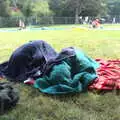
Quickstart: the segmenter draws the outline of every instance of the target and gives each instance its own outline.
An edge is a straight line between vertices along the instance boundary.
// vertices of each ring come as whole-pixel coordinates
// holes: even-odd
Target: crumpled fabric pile
[[[0,76],[3,77],[7,78],[9,80],[17,82],[22,82],[34,85],[34,87],[39,89],[42,92],[50,94],[60,94],[72,92],[80,92],[85,90],[83,89],[87,89],[91,90],[93,89],[100,90],[107,90],[120,89],[120,60],[109,60],[105,61],[101,59],[96,59],[96,61],[87,56],[81,51],[75,48],[71,47],[65,48],[59,53],[56,52],[49,44],[42,40],[36,40],[25,44],[16,49],[11,56],[9,60],[1,64],[0,65]]]
[[[112,90],[120,90],[120,60],[105,60],[107,61],[100,59],[96,59],[96,60],[100,65],[101,66],[97,69],[97,73],[98,77],[92,82],[93,83],[89,85],[89,89],[92,90],[94,89],[99,90],[107,90],[105,91]]]

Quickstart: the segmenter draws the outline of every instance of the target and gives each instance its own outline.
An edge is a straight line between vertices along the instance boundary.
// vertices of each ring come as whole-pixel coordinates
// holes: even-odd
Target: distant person
[[[114,16],[112,23],[115,24],[116,22],[116,18]]]
[[[85,16],[85,24],[87,24],[89,20],[89,19],[88,15],[86,18]]]
[[[92,21],[92,28],[96,28],[100,27],[100,20],[98,19],[96,19]]]
[[[20,18],[19,23],[19,30],[24,29],[25,29],[25,25],[24,20],[23,22]]]

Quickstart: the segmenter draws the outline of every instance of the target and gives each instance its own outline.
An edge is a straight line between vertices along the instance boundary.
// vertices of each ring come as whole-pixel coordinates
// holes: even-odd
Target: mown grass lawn
[[[7,112],[3,115],[0,116],[0,120],[120,120],[120,95],[116,95],[116,91],[108,92],[110,93],[101,94],[90,92],[76,94],[68,95],[53,96],[40,93],[39,91],[35,89],[31,86],[28,86],[21,83],[22,84],[16,84],[15,87],[17,87],[20,91],[20,100],[15,108]],[[44,40],[46,41],[54,47],[58,52],[63,48],[71,46],[73,46],[83,50],[85,53],[94,59],[96,58],[111,59],[120,59],[120,31],[106,31],[92,30],[74,29],[75,28],[68,30],[56,30],[30,31],[5,32],[0,32],[0,61],[1,63],[9,58],[12,53],[16,48],[30,40]]]

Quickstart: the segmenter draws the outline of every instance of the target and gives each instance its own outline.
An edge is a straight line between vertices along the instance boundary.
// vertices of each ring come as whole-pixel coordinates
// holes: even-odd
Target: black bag
[[[12,83],[7,82],[4,82],[0,83],[0,114],[2,114],[7,110],[12,107],[15,106],[19,99],[19,94],[17,89],[16,88],[12,88],[14,87],[10,84]]]

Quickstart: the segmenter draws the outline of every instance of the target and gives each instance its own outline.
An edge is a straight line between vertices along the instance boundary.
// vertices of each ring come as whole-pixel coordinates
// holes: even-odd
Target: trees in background
[[[20,10],[23,16],[28,17],[35,15],[40,15],[38,16],[44,15],[42,16],[49,15],[52,13],[49,8],[49,5],[47,0],[10,0],[11,2],[11,6],[14,7],[15,7]]]
[[[9,16],[11,11],[13,11],[16,9],[10,9],[13,8],[19,9],[20,10],[14,12],[21,12],[23,16],[30,17],[28,16],[37,15],[41,15],[45,16],[49,15],[60,16],[72,16],[72,17],[76,16],[76,18],[80,15],[98,15],[103,11],[105,6],[104,5],[103,6],[104,2],[103,0],[0,0],[0,16]]]
[[[116,16],[120,15],[120,1],[118,0],[109,0],[107,1],[108,13],[109,15]]]
[[[105,10],[105,7],[103,4],[105,4],[104,1],[100,0],[73,0],[75,1],[71,0],[67,0],[67,4],[71,10],[72,9],[74,11],[75,19],[75,23],[79,23],[79,16],[97,16],[102,14],[100,13],[105,14],[105,11],[104,12],[103,9]]]
[[[70,16],[75,17],[75,23],[79,23],[79,16],[92,16],[105,15],[106,13],[106,4],[104,0],[50,0],[49,4],[51,9],[52,9],[55,14],[55,16]]]
[[[24,16],[28,17],[34,15],[45,16],[49,15],[58,16],[65,16],[69,17],[70,16],[74,17],[75,16],[76,18],[81,15],[84,16],[95,16],[107,14],[116,15],[118,15],[120,11],[120,1],[116,0],[0,0],[0,16],[9,16],[11,15],[11,11],[19,12],[18,16],[20,13]],[[20,9],[17,11],[14,10],[16,9],[10,9],[13,8]],[[107,11],[108,8],[108,13]],[[77,22],[77,19],[76,20]]]
[[[31,11],[32,15],[41,16],[48,16],[52,15],[52,12],[49,7],[48,1],[44,0],[45,1],[41,0],[36,0],[36,1],[32,3],[32,7]]]
[[[5,17],[11,16],[10,15],[10,1],[8,0],[0,0],[0,16]]]
[[[112,15],[116,16],[119,15],[120,11],[120,1],[116,0],[0,0],[0,16],[2,17],[6,17],[15,16],[22,17],[39,16],[39,17],[43,16],[47,16],[64,17],[74,17],[75,19],[75,23],[79,23],[79,17],[82,16],[99,16]]]

